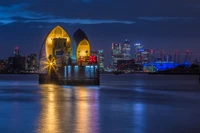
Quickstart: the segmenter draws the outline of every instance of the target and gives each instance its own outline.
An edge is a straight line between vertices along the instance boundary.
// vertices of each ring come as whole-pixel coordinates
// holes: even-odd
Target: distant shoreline
[[[151,73],[151,72],[147,74],[152,75],[199,75],[199,73],[171,73],[159,72]]]
[[[149,74],[146,72],[134,72],[132,73],[121,73],[124,74]],[[115,74],[112,72],[108,72],[110,73],[99,73],[102,74]],[[120,73],[120,75],[121,75],[121,74]]]
[[[21,74],[19,75],[28,74],[40,74],[38,73],[0,73],[1,74],[19,74],[17,75]]]
[[[199,73],[172,73],[158,72],[137,72],[133,73],[123,73],[118,75],[123,75],[136,74],[143,74],[146,75],[144,74],[149,75],[199,75]],[[109,74],[113,74],[114,76],[114,73],[101,73],[102,75],[106,74],[104,75]]]
[[[154,73],[150,72],[149,73],[147,72],[137,72],[133,73],[123,73],[119,75],[126,75],[135,74],[139,74],[154,75],[199,75],[199,73],[169,73],[155,72]],[[9,75],[10,74],[10,75],[14,74],[19,75],[36,75],[37,74],[38,76],[39,73],[0,73],[0,75]],[[101,75],[112,74],[114,75],[114,73],[110,72],[112,73],[101,73]]]

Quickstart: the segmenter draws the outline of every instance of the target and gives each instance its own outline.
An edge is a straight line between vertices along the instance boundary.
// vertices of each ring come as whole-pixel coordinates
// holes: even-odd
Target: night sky
[[[42,43],[49,31],[56,25],[61,25],[68,33],[72,37],[73,33],[79,28],[83,29],[87,35],[89,39],[93,49],[104,49],[105,52],[106,64],[108,64],[110,60],[111,43],[116,42],[123,43],[125,39],[129,40],[131,44],[138,43],[145,45],[145,48],[151,48],[157,51],[164,50],[170,53],[177,49],[183,52],[188,49],[197,55],[200,49],[200,0],[1,0],[0,3],[0,58],[3,59],[13,55],[14,46],[19,46],[22,55],[33,53],[39,54],[39,51]]]

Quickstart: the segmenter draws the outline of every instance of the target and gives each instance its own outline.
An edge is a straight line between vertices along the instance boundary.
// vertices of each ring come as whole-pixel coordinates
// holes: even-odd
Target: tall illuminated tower
[[[128,40],[126,39],[124,43],[122,48],[122,52],[124,57],[124,60],[130,60],[131,58],[131,46]]]
[[[112,50],[111,54],[112,52],[111,59],[111,67],[114,69],[116,69],[117,65],[117,61],[120,60],[124,59],[123,58],[123,56],[121,48],[121,44],[117,43],[112,43]]]
[[[142,57],[141,52],[145,51],[144,50],[143,47],[144,46],[138,43],[136,44],[134,44],[135,50],[135,59],[137,63],[141,63],[142,61]]]
[[[34,71],[37,70],[37,58],[36,54],[29,54],[31,55],[27,55],[25,58],[25,70],[30,71],[30,70]]]
[[[19,48],[17,47],[15,47],[14,52],[15,56],[19,56],[20,55],[19,50]]]
[[[102,49],[100,50],[98,50],[98,61],[100,69],[100,71],[104,71],[104,54]]]

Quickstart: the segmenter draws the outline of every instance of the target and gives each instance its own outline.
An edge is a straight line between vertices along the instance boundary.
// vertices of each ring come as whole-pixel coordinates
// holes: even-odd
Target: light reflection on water
[[[20,75],[4,76],[0,75],[3,80],[0,80],[0,133],[180,133],[200,133],[199,123],[200,125],[200,85],[197,81],[197,76],[159,76],[137,75],[101,75],[101,85],[98,87],[92,86],[78,87],[47,85],[38,85],[36,77]]]
[[[42,90],[41,93],[42,97],[41,101],[42,109],[39,118],[37,133],[58,133],[67,132],[72,133],[70,132],[81,133],[98,133],[98,96],[97,91],[92,91],[87,88],[83,87],[74,87],[73,89],[64,87],[66,88],[61,88],[60,86],[52,85],[44,85],[40,86],[41,90]]]
[[[145,120],[145,105],[142,103],[138,102],[134,104],[133,103],[133,107],[132,109],[134,113],[134,115],[133,122],[136,128],[134,129],[134,133],[145,133],[145,123],[146,125]]]
[[[58,103],[60,96],[59,91],[61,90],[58,90],[60,88],[57,88],[57,91],[55,90],[56,88],[56,86],[50,85],[48,86],[41,86],[42,92],[42,94],[43,98],[41,99],[42,109],[40,116],[39,124],[38,133],[48,133],[48,132],[60,133],[60,129],[59,124],[60,126],[59,119],[59,105],[63,105],[62,104]]]

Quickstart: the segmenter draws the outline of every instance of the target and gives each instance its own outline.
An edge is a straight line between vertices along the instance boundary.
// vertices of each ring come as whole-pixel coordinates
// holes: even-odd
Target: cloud
[[[138,19],[142,20],[155,21],[160,21],[173,20],[194,20],[197,18],[193,17],[139,17]]]
[[[7,19],[9,20],[5,19],[3,20],[1,19],[0,21],[1,25],[5,24],[9,24],[15,22],[15,20],[11,20]]]
[[[28,8],[28,4],[14,4],[16,5],[6,6],[0,6],[0,23],[7,24],[15,22],[19,20],[20,19],[16,19],[16,18],[20,18],[33,19],[42,18],[43,15],[35,12],[27,11],[26,10],[27,6]]]
[[[98,19],[100,20],[94,19],[96,20],[90,19],[71,18],[69,18],[59,17],[48,14],[33,12],[35,11],[28,11],[27,9],[29,5],[27,4],[15,4],[17,5],[5,6],[0,6],[0,14],[1,18],[0,23],[5,24],[7,24],[15,22],[27,22],[25,23],[32,22],[37,22],[56,23],[60,23],[79,24],[97,24],[108,23],[106,24],[115,23],[127,24],[131,24],[135,23],[131,21],[113,20],[106,20]],[[85,0],[82,2],[89,2],[92,0]]]
[[[114,23],[129,24],[133,24],[135,23],[131,21],[127,21],[111,20],[101,20],[85,19],[75,19],[59,18],[53,18],[51,19],[32,20],[28,20],[24,22],[41,22],[56,23],[62,23],[77,24],[99,24],[108,23],[106,24]]]

